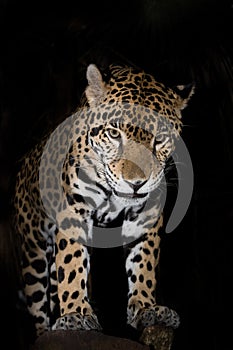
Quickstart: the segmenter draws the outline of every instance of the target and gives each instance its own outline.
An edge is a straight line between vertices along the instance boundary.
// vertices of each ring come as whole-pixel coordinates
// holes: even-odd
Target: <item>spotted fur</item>
[[[162,179],[166,162],[174,150],[175,140],[179,137],[182,125],[181,111],[186,105],[193,91],[189,91],[185,99],[173,90],[156,81],[153,76],[129,67],[111,66],[108,81],[104,81],[98,68],[92,64],[87,69],[88,84],[81,107],[48,135],[23,159],[21,168],[18,174],[14,200],[15,214],[15,227],[21,240],[22,264],[22,274],[28,310],[34,318],[38,336],[47,330],[70,329],[101,330],[101,326],[89,302],[88,279],[90,268],[90,256],[88,247],[92,244],[93,225],[106,229],[120,220],[122,227],[121,242],[128,247],[128,253],[125,263],[126,273],[128,277],[128,295],[127,322],[137,330],[156,323],[162,323],[175,328],[179,325],[179,317],[175,311],[156,303],[156,283],[155,270],[159,260],[160,248],[160,237],[159,232],[163,224],[162,206],[158,189]],[[55,317],[55,309],[59,309],[59,316]]]

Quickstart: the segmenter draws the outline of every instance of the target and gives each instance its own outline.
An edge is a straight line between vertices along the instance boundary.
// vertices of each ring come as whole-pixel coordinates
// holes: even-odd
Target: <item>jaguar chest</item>
[[[136,212],[138,209],[138,204],[137,206],[129,205],[124,204],[122,200],[113,195],[107,200],[103,201],[102,205],[97,209],[93,212],[92,219],[93,217],[94,226],[99,227],[104,227],[108,228],[113,227],[121,227],[124,220],[128,220],[131,218],[135,218],[136,216]],[[139,206],[142,207],[142,205]]]

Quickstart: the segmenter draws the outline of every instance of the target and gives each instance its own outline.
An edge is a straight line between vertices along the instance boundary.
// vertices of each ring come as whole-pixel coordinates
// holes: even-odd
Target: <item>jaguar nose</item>
[[[126,183],[133,189],[134,193],[138,193],[137,192],[147,181],[148,180],[142,181],[144,180],[134,180],[128,181],[130,180],[125,180]]]

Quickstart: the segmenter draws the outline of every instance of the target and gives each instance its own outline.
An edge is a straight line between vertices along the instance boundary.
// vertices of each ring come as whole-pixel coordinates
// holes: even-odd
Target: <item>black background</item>
[[[189,150],[193,164],[195,181],[192,200],[185,218],[172,234],[163,236],[160,275],[160,288],[163,301],[180,313],[182,322],[175,334],[173,349],[231,350],[233,346],[230,341],[232,329],[233,261],[232,232],[233,212],[232,195],[233,118],[232,71],[232,6],[230,1],[172,0],[98,1],[94,2],[84,1],[19,1],[1,0],[0,5],[0,100],[1,104],[0,149],[1,170],[0,175],[0,226],[1,298],[2,338],[10,345],[25,349],[24,335],[29,336],[30,329],[24,314],[16,304],[17,272],[15,268],[14,239],[10,238],[8,201],[9,197],[9,188],[16,161],[34,144],[38,141],[42,133],[55,125],[75,110],[86,83],[85,72],[88,63],[96,63],[101,69],[114,60],[119,60],[136,65],[151,73],[160,81],[171,86],[195,81],[196,91],[183,115],[184,127],[182,136]],[[122,277],[121,251],[116,249],[109,252],[103,249],[96,272],[98,287],[96,291],[107,332],[122,335],[121,325],[125,318],[124,309],[125,281]],[[12,336],[5,335],[7,329],[12,330]]]

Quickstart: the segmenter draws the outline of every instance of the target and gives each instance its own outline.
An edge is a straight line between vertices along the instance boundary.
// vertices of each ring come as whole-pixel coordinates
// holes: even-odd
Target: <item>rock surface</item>
[[[82,331],[62,330],[50,332],[47,332],[38,338],[33,346],[32,350],[67,350],[65,349],[74,350],[145,350],[153,349],[158,350],[170,350],[171,348],[173,337],[173,332],[172,328],[156,325],[147,328],[143,331],[139,342],[124,338],[107,335],[96,331]]]
[[[103,334],[95,331],[82,331],[60,330],[58,331],[48,332],[39,337],[33,346],[32,350],[93,350],[150,350],[150,347],[128,339],[120,338]]]

